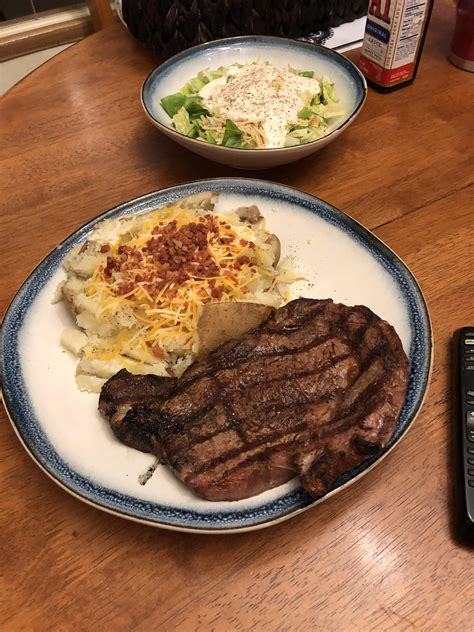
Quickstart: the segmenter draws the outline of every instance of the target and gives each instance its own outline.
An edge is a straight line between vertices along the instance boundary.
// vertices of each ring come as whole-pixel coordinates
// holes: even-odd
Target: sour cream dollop
[[[265,63],[256,63],[239,67],[234,65],[228,68],[223,76],[208,83],[198,93],[203,99],[203,104],[209,111],[234,122],[238,125],[239,121],[246,121],[260,123],[265,137],[265,148],[284,147],[288,125],[297,122],[299,112],[311,98],[320,93],[320,86],[317,79],[301,76]]]

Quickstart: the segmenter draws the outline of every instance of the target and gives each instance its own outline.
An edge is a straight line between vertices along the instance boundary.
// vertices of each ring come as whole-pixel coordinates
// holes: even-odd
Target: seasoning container
[[[358,65],[371,87],[381,92],[388,92],[411,84],[415,78],[419,63],[433,5],[433,0],[369,0],[368,14],[361,56]]]
[[[472,72],[474,72],[474,0],[458,0],[457,5],[455,30],[451,44],[451,49],[448,58],[452,63],[462,69]]]

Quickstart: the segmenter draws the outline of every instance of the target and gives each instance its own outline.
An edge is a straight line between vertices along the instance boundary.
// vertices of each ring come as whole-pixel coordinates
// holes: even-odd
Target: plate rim
[[[132,513],[128,513],[127,509],[107,506],[102,496],[88,497],[83,490],[78,490],[64,482],[49,460],[44,459],[51,468],[51,472],[34,452],[22,434],[10,405],[9,398],[4,389],[4,379],[1,379],[1,397],[9,420],[22,445],[33,460],[54,482],[73,496],[95,508],[131,521],[176,531],[209,534],[253,531],[285,521],[323,502],[357,481],[385,459],[406,435],[420,412],[427,395],[432,374],[434,345],[431,317],[422,289],[408,265],[384,242],[371,231],[348,214],[320,198],[297,188],[267,180],[237,177],[222,177],[195,180],[155,190],[121,203],[99,214],[79,227],[48,252],[44,258],[36,265],[15,293],[5,312],[0,335],[0,379],[5,366],[4,324],[9,320],[25,288],[43,268],[49,259],[54,259],[62,249],[71,244],[79,243],[90,231],[97,222],[123,211],[119,216],[147,213],[147,207],[137,210],[136,205],[152,200],[158,194],[169,199],[175,194],[175,199],[201,191],[215,189],[232,194],[229,185],[244,185],[246,195],[253,189],[259,194],[271,199],[281,200],[284,193],[290,196],[292,202],[303,210],[321,217],[317,212],[301,204],[303,197],[311,204],[318,203],[335,218],[343,219],[349,234],[354,239],[354,233],[361,238],[366,249],[369,241],[383,249],[408,277],[418,295],[418,300],[423,312],[423,334],[428,354],[423,360],[424,367],[422,389],[409,419],[394,442],[356,474],[323,496],[300,507],[287,509],[280,515],[228,527],[218,525],[214,528],[196,526],[191,523],[177,524],[153,516],[145,517]],[[101,492],[111,492],[134,501],[166,507],[155,501],[147,501],[92,482]],[[86,476],[78,472],[65,462],[68,469],[75,475],[87,480]],[[275,499],[253,509],[256,511],[279,500]],[[273,187],[276,193],[273,197],[268,194]],[[185,508],[171,507],[177,511],[186,511]],[[34,296],[45,286],[41,283]],[[51,448],[55,449],[43,433]],[[42,429],[37,417],[37,425]],[[203,517],[211,515],[204,512]],[[59,269],[60,263],[53,270]],[[298,488],[287,493],[294,493]]]

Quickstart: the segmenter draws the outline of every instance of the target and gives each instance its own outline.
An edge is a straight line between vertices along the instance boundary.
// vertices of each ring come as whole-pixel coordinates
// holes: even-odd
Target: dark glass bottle
[[[433,4],[433,0],[369,0],[368,14],[364,39],[359,65],[369,85],[380,92],[389,92],[411,84],[415,79],[427,31]]]

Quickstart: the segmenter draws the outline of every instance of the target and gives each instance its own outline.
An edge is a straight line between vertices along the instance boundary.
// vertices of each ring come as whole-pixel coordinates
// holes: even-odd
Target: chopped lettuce
[[[314,92],[306,91],[300,93],[300,96],[306,106],[310,106],[312,104],[314,96]]]
[[[291,137],[298,140],[299,144],[305,144],[311,142],[320,138],[324,135],[324,129],[321,129],[321,127],[302,127],[291,130],[287,135]]]
[[[232,147],[243,148],[243,133],[236,124],[229,119],[225,120],[225,130],[223,139],[222,144],[228,147]]]
[[[205,85],[211,81],[219,78],[225,73],[225,68],[221,66],[217,69],[213,70],[206,69],[199,72],[197,76],[189,80],[183,87],[180,91],[183,94],[187,96],[197,95],[204,85]]]
[[[285,138],[285,142],[284,147],[289,147],[296,146],[300,144],[300,140],[296,137],[294,136],[290,133],[288,133]]]
[[[297,73],[299,74],[297,75],[310,78],[314,78],[314,71],[301,71]]]
[[[217,144],[216,134],[214,130],[210,129],[206,129],[204,133],[204,139],[208,142],[212,144]]]
[[[323,97],[322,102],[326,104],[330,101],[337,102],[338,100],[335,90],[334,84],[326,75],[321,78],[322,91]]]
[[[298,118],[301,119],[310,119],[314,114],[313,110],[311,107],[305,106],[298,113]]]
[[[319,103],[317,103],[312,102],[310,110],[311,109],[312,113],[319,116],[324,117],[327,109],[327,106],[318,102]]]
[[[189,136],[193,133],[194,127],[190,120],[189,115],[187,111],[184,107],[180,107],[182,108],[172,117],[172,121],[175,128],[178,132],[184,135]]]
[[[196,95],[197,96],[191,96],[186,99],[183,106],[187,111],[190,117],[190,120],[193,121],[203,116],[209,115],[209,111],[203,107],[202,102],[202,98]]]
[[[202,88],[208,82],[204,81],[198,77],[195,77],[188,82],[190,87],[195,94],[199,93],[199,92]]]
[[[186,100],[186,96],[180,92],[161,98],[161,104],[163,108],[166,112],[171,118],[177,114],[179,110],[183,107]]]
[[[330,105],[329,105],[325,111],[324,114],[324,118],[327,119],[331,119],[339,117],[344,115],[344,109],[340,107],[334,107]]]
[[[217,69],[213,70],[206,69],[198,73],[198,77],[205,85],[211,81],[220,78],[225,73],[226,68],[222,66]]]
[[[203,114],[208,114],[208,112],[202,105],[202,98],[196,95],[188,97],[180,93],[177,93],[163,98],[161,101],[162,106],[170,117],[173,117],[183,107],[186,109],[191,117],[200,116]]]

